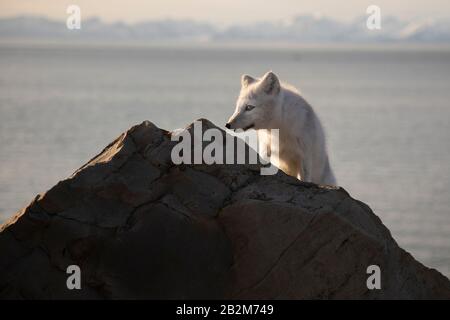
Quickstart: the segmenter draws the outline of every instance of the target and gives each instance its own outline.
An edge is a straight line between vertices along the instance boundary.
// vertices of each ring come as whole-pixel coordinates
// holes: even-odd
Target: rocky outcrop
[[[351,198],[345,190],[301,182],[280,172],[273,176],[261,176],[257,165],[173,165],[170,155],[174,144],[170,139],[171,133],[158,128],[150,122],[143,122],[124,133],[70,177],[38,197],[0,228],[0,297],[26,299],[79,298],[90,299],[143,298],[174,299],[178,298],[311,299],[403,299],[450,298],[450,281],[438,272],[422,265],[397,245],[387,229],[367,205]],[[79,265],[81,272],[81,290],[69,290],[66,285],[68,265]],[[369,290],[365,282],[369,276],[366,272],[369,265],[379,265],[381,272],[381,290]],[[213,127],[210,122],[203,120],[203,127]]]

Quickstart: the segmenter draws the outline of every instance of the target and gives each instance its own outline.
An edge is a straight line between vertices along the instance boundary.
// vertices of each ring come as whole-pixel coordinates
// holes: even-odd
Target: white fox
[[[336,185],[335,177],[329,163],[325,140],[325,135],[320,121],[309,104],[305,101],[296,89],[286,84],[281,84],[277,76],[272,72],[268,72],[260,79],[255,79],[248,75],[243,75],[241,79],[241,91],[238,98],[235,111],[226,124],[226,128],[247,130],[252,128],[257,131],[260,149],[265,148],[270,153],[279,155],[274,160],[271,156],[272,163],[288,174],[304,181],[320,184]],[[271,129],[279,129],[279,146],[271,142]]]

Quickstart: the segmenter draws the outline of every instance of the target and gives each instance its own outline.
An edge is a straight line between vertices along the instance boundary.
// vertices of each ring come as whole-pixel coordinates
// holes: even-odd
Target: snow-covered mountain
[[[405,21],[392,17],[383,17],[381,30],[369,30],[366,26],[366,17],[362,16],[349,23],[344,23],[325,17],[306,15],[300,15],[286,21],[266,21],[245,25],[233,25],[222,29],[212,24],[186,20],[153,20],[132,24],[126,24],[121,22],[111,23],[105,23],[97,18],[90,18],[82,21],[82,28],[78,30],[68,30],[64,21],[56,21],[41,17],[27,16],[0,19],[0,39],[75,39],[100,41],[105,40],[164,41],[204,41],[227,42],[261,42],[318,43],[325,42],[329,43],[364,42],[427,42],[446,43],[450,42],[450,19]]]

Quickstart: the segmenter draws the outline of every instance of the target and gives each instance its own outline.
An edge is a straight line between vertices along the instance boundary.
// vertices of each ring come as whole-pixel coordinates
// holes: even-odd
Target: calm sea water
[[[29,202],[36,194],[44,191],[71,173],[98,152],[115,137],[131,126],[147,119],[166,129],[181,127],[197,118],[205,117],[222,126],[233,111],[241,73],[248,73],[257,76],[272,68],[284,80],[298,87],[316,110],[326,127],[332,163],[339,183],[355,197],[369,204],[389,228],[399,244],[428,266],[434,267],[450,276],[450,50],[446,48],[369,48],[242,48],[153,46],[20,45],[0,44],[0,222],[4,220]]]

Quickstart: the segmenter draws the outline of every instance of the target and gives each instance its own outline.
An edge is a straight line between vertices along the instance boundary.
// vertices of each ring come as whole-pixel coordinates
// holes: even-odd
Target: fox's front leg
[[[299,162],[297,177],[300,180],[307,182],[311,182],[311,164],[308,162],[311,162],[307,159],[301,159]]]
[[[307,171],[306,171],[304,166],[301,163],[298,169],[297,178],[302,181],[308,181],[307,178]]]

